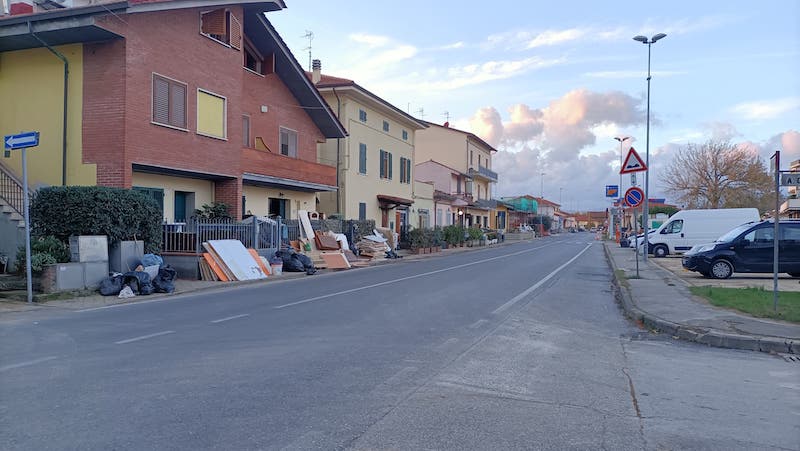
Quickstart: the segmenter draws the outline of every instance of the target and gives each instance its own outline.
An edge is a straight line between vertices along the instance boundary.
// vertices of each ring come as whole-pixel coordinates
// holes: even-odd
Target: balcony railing
[[[479,166],[478,171],[471,167],[469,170],[469,175],[473,177],[481,177],[488,180],[492,182],[498,182],[498,174],[495,172],[483,166]]]

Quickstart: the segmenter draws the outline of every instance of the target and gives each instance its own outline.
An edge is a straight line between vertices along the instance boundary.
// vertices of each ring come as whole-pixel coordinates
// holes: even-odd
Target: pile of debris
[[[206,251],[200,260],[201,279],[205,281],[230,281],[253,280],[266,278],[270,272],[270,266],[264,257],[259,256],[255,249],[248,249],[238,240],[208,240],[210,241],[201,243]]]

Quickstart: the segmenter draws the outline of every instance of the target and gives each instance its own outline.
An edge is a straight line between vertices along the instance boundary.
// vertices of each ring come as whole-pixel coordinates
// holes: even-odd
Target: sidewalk
[[[624,271],[626,278],[620,281],[615,271],[614,280],[623,308],[632,319],[640,321],[647,327],[677,338],[718,347],[781,353],[800,353],[800,326],[784,322],[756,318],[712,306],[694,297],[690,292],[685,280],[654,262],[651,257],[646,264],[639,256],[639,272],[640,278],[636,279],[636,257],[632,249],[619,247],[616,243],[606,242],[604,247],[612,269]],[[795,279],[785,282],[797,284]]]
[[[176,279],[174,292],[169,294],[163,293],[155,293],[150,295],[124,299],[120,299],[116,296],[102,296],[97,291],[74,294],[72,298],[64,297],[56,299],[47,299],[52,296],[37,295],[31,305],[24,301],[25,297],[24,292],[17,297],[21,300],[14,300],[0,297],[0,314],[51,308],[70,310],[78,310],[161,299],[197,292],[206,292],[214,290],[222,290],[252,284],[264,284],[315,276],[308,276],[303,272],[285,272],[278,276],[271,276],[266,279],[248,281],[218,282],[196,280]],[[369,267],[399,262],[440,257],[452,254],[506,245],[512,243],[507,241],[490,246],[464,247],[449,248],[436,253],[420,254],[414,254],[407,250],[398,250],[397,253],[402,259],[390,259],[378,258],[371,261]],[[337,270],[320,269],[317,274],[323,274],[341,271]]]

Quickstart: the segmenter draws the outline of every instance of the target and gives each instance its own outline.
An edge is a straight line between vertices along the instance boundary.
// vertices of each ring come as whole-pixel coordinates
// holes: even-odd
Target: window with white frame
[[[197,94],[197,133],[205,136],[222,139],[227,139],[226,130],[226,98],[217,94],[202,89],[198,89]]]
[[[187,129],[187,124],[186,112],[187,108],[187,85],[185,84],[153,73],[152,100],[152,121],[157,124],[170,126],[182,129]]]
[[[291,157],[297,157],[297,147],[298,139],[297,132],[288,128],[280,127],[280,154]]]

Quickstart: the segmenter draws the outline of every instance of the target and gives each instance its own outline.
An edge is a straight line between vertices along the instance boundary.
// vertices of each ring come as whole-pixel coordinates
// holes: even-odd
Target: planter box
[[[69,240],[71,255],[71,262],[108,261],[108,243],[106,235],[85,235],[83,236],[72,236]]]

